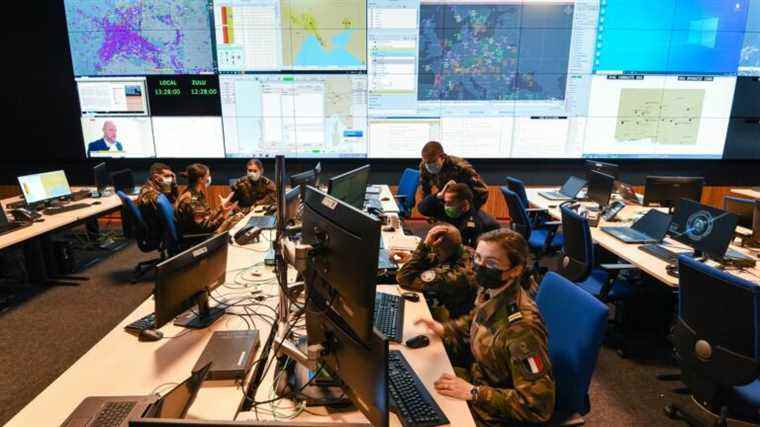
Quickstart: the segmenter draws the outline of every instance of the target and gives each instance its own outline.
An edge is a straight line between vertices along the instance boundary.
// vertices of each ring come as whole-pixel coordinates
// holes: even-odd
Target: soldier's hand
[[[409,261],[410,258],[411,260],[412,255],[409,251],[393,250],[389,252],[389,256],[395,261],[399,263],[405,263]]]
[[[463,379],[451,374],[444,373],[433,385],[440,394],[462,400],[466,400],[468,401],[472,399],[472,393],[473,385]]]
[[[442,324],[432,319],[426,318],[418,318],[414,323],[415,325],[424,324],[425,326],[439,337],[443,337],[445,332]]]
[[[433,246],[439,244],[444,235],[447,234],[448,230],[446,227],[436,226],[431,229],[428,233],[425,239],[425,244]]]

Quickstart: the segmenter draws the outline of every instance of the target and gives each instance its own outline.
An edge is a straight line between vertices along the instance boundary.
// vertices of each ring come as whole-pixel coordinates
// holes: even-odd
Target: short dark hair
[[[259,159],[256,159],[255,158],[248,160],[248,162],[246,164],[246,168],[247,168],[253,164],[254,164],[263,172],[264,169],[263,164]]]
[[[186,167],[184,174],[187,178],[190,185],[194,185],[202,178],[206,175],[210,173],[210,169],[206,165],[198,163],[194,163]]]
[[[436,156],[444,153],[443,147],[440,142],[434,141],[428,141],[423,147],[421,153],[423,157]]]
[[[529,250],[528,245],[522,235],[508,228],[502,228],[490,231],[483,234],[479,237],[478,242],[483,241],[497,243],[507,255],[512,267],[521,266],[526,267],[529,257]]]
[[[456,201],[461,202],[466,201],[472,203],[474,198],[473,192],[466,184],[462,183],[455,183],[447,186],[445,192],[453,194]]]
[[[157,174],[164,170],[171,170],[171,168],[167,165],[163,163],[159,162],[155,162],[150,166],[149,173],[151,175]]]

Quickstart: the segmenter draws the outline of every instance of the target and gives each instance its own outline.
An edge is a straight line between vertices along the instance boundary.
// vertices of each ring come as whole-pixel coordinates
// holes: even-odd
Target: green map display
[[[697,141],[705,93],[703,89],[622,89],[620,99],[615,137],[616,141],[637,141],[651,139],[654,143],[670,145],[695,145]]]

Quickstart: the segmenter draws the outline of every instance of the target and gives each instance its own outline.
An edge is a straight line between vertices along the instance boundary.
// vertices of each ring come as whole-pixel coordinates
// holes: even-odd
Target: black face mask
[[[483,265],[475,264],[474,266],[474,270],[478,284],[485,289],[496,289],[501,287],[504,283],[502,279],[502,276],[505,270],[502,270],[488,267]]]

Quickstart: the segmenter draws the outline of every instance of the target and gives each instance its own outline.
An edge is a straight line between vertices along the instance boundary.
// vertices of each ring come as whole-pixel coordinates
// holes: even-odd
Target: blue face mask
[[[427,161],[424,165],[426,170],[430,173],[433,174],[437,174],[441,171],[442,167],[443,166],[436,163],[427,163]]]

